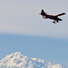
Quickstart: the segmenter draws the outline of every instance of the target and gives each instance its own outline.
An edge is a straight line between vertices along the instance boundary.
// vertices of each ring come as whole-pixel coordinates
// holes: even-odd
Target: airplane
[[[58,22],[63,20],[57,17],[60,16],[65,15],[65,13],[63,13],[55,15],[50,15],[45,12],[44,11],[42,8],[40,15],[42,15],[44,19],[50,19],[54,20],[53,23],[58,23]]]

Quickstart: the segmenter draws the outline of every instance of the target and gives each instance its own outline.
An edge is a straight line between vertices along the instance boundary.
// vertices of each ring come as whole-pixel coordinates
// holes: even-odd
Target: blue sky
[[[68,27],[68,19],[67,19],[68,17],[67,12],[68,14],[68,1],[66,0],[50,0],[52,1],[48,0],[33,0],[35,1],[29,0],[30,1],[22,0],[11,0],[13,1],[5,0],[7,1],[4,0],[0,1],[0,55],[1,55],[0,59],[4,57],[6,56],[4,55],[10,54],[10,53],[18,51],[27,56],[31,57],[35,57],[44,59],[48,61],[51,61],[53,63],[59,63],[65,65],[67,68],[68,66],[68,57],[67,59],[68,55],[67,56],[68,49],[68,29],[67,31]],[[60,18],[64,20],[58,24],[54,24],[53,25],[52,20],[46,20],[42,19],[42,18],[39,14],[41,10],[42,9],[43,9],[49,14],[54,14],[54,15],[64,12],[67,14],[65,16],[61,16]]]
[[[65,66],[67,66],[68,60],[68,53],[67,55],[68,51],[68,40],[60,39],[50,38],[35,36],[31,36],[17,35],[4,34],[0,34],[0,56],[1,54],[0,59],[1,59],[5,57],[5,56],[14,52],[20,52],[24,55],[29,56],[27,57],[40,58],[46,60],[48,62],[52,62],[54,64],[61,64]]]

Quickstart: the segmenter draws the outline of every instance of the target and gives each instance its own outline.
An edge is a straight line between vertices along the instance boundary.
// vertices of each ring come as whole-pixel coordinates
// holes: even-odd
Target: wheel
[[[55,21],[52,22],[55,23]]]
[[[56,22],[59,23],[58,19]]]

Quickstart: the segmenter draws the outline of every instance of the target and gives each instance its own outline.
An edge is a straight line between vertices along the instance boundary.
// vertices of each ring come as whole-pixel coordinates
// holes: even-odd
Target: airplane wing
[[[61,16],[66,14],[64,13],[62,13],[60,14],[54,16]]]

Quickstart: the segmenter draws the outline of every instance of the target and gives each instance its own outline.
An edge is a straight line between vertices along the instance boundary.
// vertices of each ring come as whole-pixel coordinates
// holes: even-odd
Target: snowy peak
[[[14,52],[16,53],[13,53],[9,55],[8,55],[2,60],[4,60],[7,59],[5,60],[12,58],[10,59],[15,58],[17,58],[15,57],[19,58],[24,56],[19,52]]]
[[[0,68],[63,68],[63,66],[59,64],[53,65],[50,63],[45,63],[45,61],[41,59],[33,58],[28,58],[27,56],[23,56],[20,52],[17,52],[13,53],[9,55],[8,55],[3,59],[0,61]]]
[[[20,67],[22,65],[27,62],[28,58],[27,56],[23,56],[20,52],[17,52],[13,53],[9,55],[8,55],[3,59],[0,61],[0,66],[1,66],[5,65],[9,67],[16,66]]]
[[[38,62],[44,63],[44,60],[35,58],[31,58],[33,61]]]
[[[16,57],[19,58],[23,57],[23,56],[20,52],[16,52],[11,54],[6,56],[5,58],[15,58],[13,57],[17,58]]]

